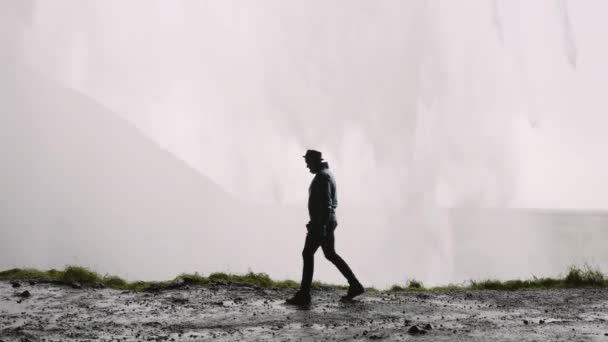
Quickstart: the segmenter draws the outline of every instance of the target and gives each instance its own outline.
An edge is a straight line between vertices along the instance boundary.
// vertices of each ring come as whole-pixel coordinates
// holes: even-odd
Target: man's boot
[[[357,296],[358,296],[364,293],[365,291],[364,287],[358,282],[358,281],[350,285],[346,295],[341,298],[344,300],[351,300]]]
[[[310,293],[302,292],[303,291],[298,291],[293,297],[286,300],[286,304],[295,305],[309,305],[311,302],[311,298]]]

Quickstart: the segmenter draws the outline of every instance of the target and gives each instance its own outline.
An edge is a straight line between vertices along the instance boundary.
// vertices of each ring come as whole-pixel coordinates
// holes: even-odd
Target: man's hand
[[[328,233],[328,229],[330,229],[331,228],[327,226],[329,225],[316,225],[311,222],[310,222],[305,225],[309,234],[312,234],[316,236],[321,239],[325,239],[327,237]]]

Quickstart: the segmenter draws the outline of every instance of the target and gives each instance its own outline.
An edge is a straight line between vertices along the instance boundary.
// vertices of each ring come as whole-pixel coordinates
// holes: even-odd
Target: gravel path
[[[358,302],[342,303],[338,300],[345,290],[318,290],[313,293],[313,304],[307,308],[295,308],[283,304],[285,298],[293,294],[294,290],[258,288],[217,284],[206,288],[186,286],[180,289],[149,293],[101,289],[78,289],[48,284],[32,284],[20,281],[21,287],[15,288],[8,282],[0,282],[0,341],[244,341],[366,341],[370,340],[409,341],[487,341],[491,340],[528,341],[608,341],[608,289],[529,290],[523,291],[469,291],[386,293],[365,293]],[[32,296],[26,298],[18,296],[27,290]]]

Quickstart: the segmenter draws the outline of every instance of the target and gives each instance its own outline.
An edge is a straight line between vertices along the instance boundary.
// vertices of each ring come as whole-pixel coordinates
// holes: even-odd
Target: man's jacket
[[[314,228],[326,226],[331,222],[336,222],[335,211],[338,204],[336,190],[336,184],[334,176],[330,171],[327,162],[323,162],[322,165],[321,170],[317,172],[310,185],[309,190],[309,194],[308,207],[310,219],[310,223]]]

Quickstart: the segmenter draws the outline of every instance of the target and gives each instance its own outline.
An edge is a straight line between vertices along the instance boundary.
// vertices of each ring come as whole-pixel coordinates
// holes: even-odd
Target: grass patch
[[[391,292],[414,291],[422,291],[426,290],[422,282],[415,279],[412,279],[407,281],[405,286],[395,285],[394,285],[388,290]]]
[[[317,281],[313,281],[311,285],[311,288],[316,289],[333,289],[331,288],[338,289],[348,289],[348,285],[338,285],[325,283]],[[299,288],[299,284],[298,282],[296,287]]]
[[[275,282],[265,273],[259,273],[249,272],[243,275],[238,275],[222,273],[212,273],[208,278],[209,281],[219,282],[223,282],[228,284],[232,284],[249,285],[263,287],[272,287]]]
[[[42,271],[34,269],[29,268],[23,269],[15,268],[0,272],[0,280],[11,280],[30,279],[51,281],[52,280],[59,280],[61,276],[61,272],[56,270],[52,269],[48,271]]]
[[[415,280],[408,281],[405,286],[398,285],[394,285],[387,291],[391,292],[412,291],[434,291],[477,290],[492,290],[511,291],[525,289],[545,289],[570,288],[608,287],[608,278],[599,270],[584,264],[584,267],[570,266],[567,272],[563,277],[557,278],[544,278],[532,277],[532,279],[522,280],[519,279],[502,281],[494,279],[478,280],[480,281],[472,280],[467,283],[460,285],[451,285],[425,288],[422,283]]]
[[[140,291],[169,289],[176,288],[186,285],[207,286],[213,284],[256,286],[264,288],[288,288],[295,289],[299,288],[299,283],[293,280],[274,280],[265,273],[258,273],[250,272],[242,274],[213,273],[206,277],[196,273],[192,274],[182,273],[172,280],[156,282],[148,281],[138,281],[130,282],[117,276],[109,275],[102,276],[87,268],[79,266],[68,266],[63,270],[52,269],[47,271],[42,271],[30,268],[21,269],[17,268],[0,271],[0,280],[30,280],[85,287],[104,287],[116,289]],[[608,287],[608,278],[599,270],[586,265],[582,267],[571,266],[563,277],[557,278],[534,278],[526,280],[509,280],[503,281],[492,279],[473,281],[459,285],[451,285],[426,288],[422,282],[414,279],[408,280],[405,285],[394,285],[386,291],[380,291],[372,287],[365,289],[369,293],[388,292],[419,291],[451,291],[474,290],[497,290],[510,291],[524,289],[579,288],[594,287]],[[313,281],[312,287],[318,289],[348,289],[347,285],[336,285]]]
[[[127,281],[119,277],[115,276],[107,276],[103,278],[103,282],[104,286],[111,288],[118,289],[127,289],[129,285]]]
[[[43,282],[49,282],[66,285],[88,287],[104,287],[116,289],[140,291],[169,289],[187,285],[205,286],[215,283],[230,285],[258,286],[264,288],[299,288],[299,283],[293,280],[273,280],[265,273],[258,273],[250,272],[242,274],[213,273],[206,277],[198,273],[190,274],[184,273],[169,281],[136,281],[130,282],[117,276],[109,275],[101,275],[87,268],[79,266],[68,266],[63,270],[54,270],[42,271],[30,268],[22,269],[16,268],[0,272],[0,280],[31,280]],[[347,288],[344,286],[333,285],[313,281],[312,288]]]
[[[378,293],[383,292],[373,287],[366,287],[365,290],[368,293]]]
[[[86,268],[78,266],[69,266],[63,271],[63,275],[61,281],[67,284],[78,284],[82,286],[98,286],[99,284],[103,284],[102,277],[97,273]]]
[[[564,285],[571,287],[602,287],[608,285],[608,280],[599,269],[593,269],[587,265],[586,265],[584,269],[580,269],[574,266],[569,267],[569,271],[564,280]]]
[[[495,280],[471,281],[469,288],[477,290],[508,290],[531,289],[569,288],[605,287],[608,287],[608,278],[599,270],[584,264],[584,267],[570,266],[565,276],[561,278],[540,278],[534,277],[528,280],[511,280],[503,281]]]

